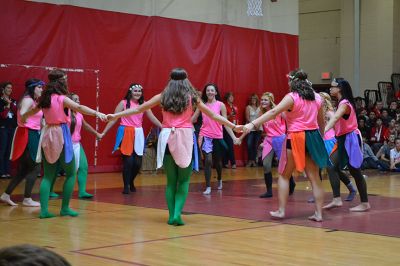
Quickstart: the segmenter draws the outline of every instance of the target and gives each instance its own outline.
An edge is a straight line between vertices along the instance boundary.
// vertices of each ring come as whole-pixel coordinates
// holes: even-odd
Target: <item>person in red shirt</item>
[[[387,139],[388,139],[390,132],[386,126],[384,126],[381,118],[377,118],[376,121],[375,125],[372,129],[371,127],[370,139],[371,147],[375,154]]]
[[[232,169],[236,169],[236,163],[234,151],[234,144],[232,139],[225,129],[224,127],[223,129],[223,136],[226,143],[227,143],[228,149],[223,155],[223,164],[225,168],[228,168],[230,163]],[[234,98],[233,93],[231,92],[227,92],[224,97],[226,103],[227,115],[227,119],[234,124],[238,124],[238,107],[233,104]]]

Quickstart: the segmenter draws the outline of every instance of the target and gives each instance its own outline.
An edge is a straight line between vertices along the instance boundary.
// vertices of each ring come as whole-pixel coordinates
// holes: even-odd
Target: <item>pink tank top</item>
[[[356,115],[354,111],[354,109],[350,102],[346,99],[339,101],[338,109],[341,105],[347,105],[350,109],[349,118],[346,120],[342,117],[337,121],[334,128],[335,128],[336,136],[340,136],[351,132],[357,129],[358,125]]]
[[[71,132],[72,136],[72,142],[76,143],[80,142],[81,138],[81,132],[83,120],[83,115],[80,113],[76,112],[75,114],[75,118],[76,122],[75,125],[74,132]],[[71,126],[71,122],[69,122],[68,124],[69,128]]]
[[[192,128],[193,126],[191,119],[191,118],[193,114],[192,101],[190,98],[188,108],[180,114],[174,114],[174,113],[162,110],[163,120],[162,124],[163,128]]]
[[[317,120],[318,112],[321,106],[322,102],[321,98],[319,94],[314,93],[315,97],[314,101],[305,100],[300,97],[299,94],[292,92],[288,94],[293,98],[294,103],[291,111],[286,111],[285,114],[286,114],[287,130],[289,132],[301,132],[301,131],[318,129],[319,128]]]
[[[280,136],[286,133],[286,123],[281,114],[279,114],[274,119],[264,123],[263,126],[264,131],[268,137],[271,137]]]
[[[137,114],[125,117],[121,117],[121,120],[120,125],[133,127],[137,128],[141,128],[142,127],[143,117],[143,113],[139,113],[141,114]],[[130,101],[130,109],[136,108],[139,104],[132,101]],[[123,100],[124,110],[126,110],[126,105],[127,101],[125,100]]]
[[[202,115],[203,121],[202,125],[200,129],[200,135],[203,136],[215,139],[222,139],[223,137],[222,125],[221,125],[217,122],[213,120],[203,113]],[[212,103],[206,103],[206,106],[210,109],[216,114],[220,114],[221,110],[221,107],[223,103],[219,101],[216,101]]]
[[[41,120],[43,116],[43,114],[42,109],[35,114],[27,118],[26,122],[22,124],[20,112],[18,110],[17,114],[17,118],[18,126],[21,127],[25,127],[34,130],[40,130],[41,128]],[[31,107],[32,108],[36,107],[36,103],[34,101]],[[26,98],[30,98],[31,100],[31,97],[23,97]]]
[[[64,123],[68,123],[69,121],[69,117],[65,114],[64,109],[63,103],[64,99],[67,96],[63,95],[53,94],[51,96],[51,104],[49,108],[44,108],[42,109],[45,120],[47,124],[52,125],[58,125]]]

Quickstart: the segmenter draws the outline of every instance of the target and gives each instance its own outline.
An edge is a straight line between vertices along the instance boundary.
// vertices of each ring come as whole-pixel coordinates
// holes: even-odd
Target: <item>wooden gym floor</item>
[[[212,190],[212,194],[207,196],[201,195],[204,188],[203,173],[193,174],[189,194],[183,216],[186,225],[178,227],[166,225],[168,215],[164,197],[165,179],[164,174],[146,173],[140,174],[136,181],[137,192],[126,195],[121,194],[121,177],[119,173],[92,174],[88,179],[88,192],[95,194],[94,200],[78,200],[75,192],[71,205],[81,213],[79,217],[60,217],[42,220],[38,218],[39,208],[13,207],[0,203],[0,247],[24,243],[28,243],[49,248],[65,257],[74,265],[400,265],[400,175],[366,170],[368,187],[372,209],[365,213],[349,213],[348,208],[359,203],[358,196],[352,203],[344,202],[344,207],[324,212],[324,221],[320,223],[308,221],[307,216],[313,213],[313,204],[306,203],[311,194],[308,180],[298,177],[296,190],[289,200],[286,220],[272,220],[267,212],[278,208],[276,185],[273,199],[261,199],[257,196],[265,191],[262,168],[223,169],[223,191]],[[50,211],[58,214],[61,200],[50,200]],[[20,204],[24,183],[14,193],[12,199]],[[325,178],[325,203],[329,202],[332,196],[329,184]],[[56,191],[61,191],[64,177],[59,177],[56,184]],[[9,181],[1,179],[0,185],[2,193]],[[33,192],[38,193],[40,180],[38,180]],[[346,197],[347,189],[342,187],[342,197]],[[39,199],[36,193],[33,199]]]

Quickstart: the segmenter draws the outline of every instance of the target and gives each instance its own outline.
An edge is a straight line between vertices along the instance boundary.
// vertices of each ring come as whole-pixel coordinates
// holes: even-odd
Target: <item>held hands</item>
[[[106,122],[107,121],[107,117],[104,113],[98,112],[96,112],[95,116],[101,120],[101,121]]]
[[[97,139],[100,140],[104,137],[104,135],[106,134],[97,132],[96,135]]]
[[[115,115],[116,114],[108,114],[106,115],[107,121],[112,121],[117,119]]]
[[[241,145],[242,140],[239,138],[234,138],[233,141],[234,144],[237,145]]]

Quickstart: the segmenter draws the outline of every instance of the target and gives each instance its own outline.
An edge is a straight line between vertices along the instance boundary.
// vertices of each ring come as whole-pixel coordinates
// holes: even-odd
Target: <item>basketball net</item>
[[[250,16],[263,16],[262,9],[262,0],[247,0],[248,7],[247,11],[247,15]]]

